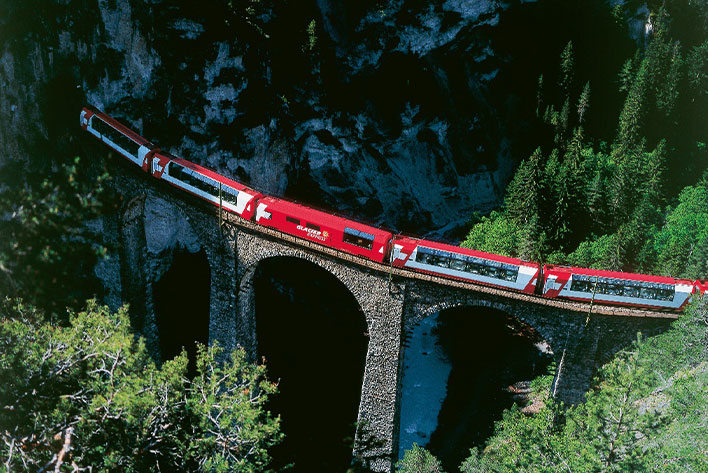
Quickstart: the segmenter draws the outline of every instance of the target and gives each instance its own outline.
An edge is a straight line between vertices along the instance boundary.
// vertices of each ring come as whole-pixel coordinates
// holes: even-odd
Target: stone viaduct
[[[556,396],[567,402],[579,402],[589,387],[594,370],[620,349],[631,344],[639,331],[651,335],[667,329],[672,315],[594,307],[590,317],[588,305],[555,301],[417,274],[364,260],[290,236],[274,232],[224,213],[220,218],[218,210],[134,171],[120,169],[115,179],[116,187],[123,196],[122,206],[115,214],[103,220],[101,229],[118,248],[118,256],[101,265],[97,272],[106,282],[108,303],[115,306],[128,301],[135,316],[134,323],[154,349],[157,337],[151,287],[165,274],[177,249],[193,252],[204,250],[211,272],[209,330],[209,342],[217,341],[228,350],[242,345],[255,360],[258,355],[253,278],[259,263],[269,258],[280,257],[299,258],[314,263],[335,276],[353,295],[366,319],[369,337],[359,411],[355,448],[374,471],[391,471],[397,453],[404,337],[415,325],[431,314],[457,306],[486,306],[508,313],[536,330],[552,349],[559,367],[556,382]]]

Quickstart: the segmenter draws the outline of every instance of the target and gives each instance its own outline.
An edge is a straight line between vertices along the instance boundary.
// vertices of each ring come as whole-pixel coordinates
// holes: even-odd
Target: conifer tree
[[[570,96],[572,87],[574,82],[575,66],[575,62],[572,41],[569,41],[564,48],[561,54],[560,68],[559,85],[564,97],[568,98]]]
[[[433,456],[430,452],[414,443],[412,448],[406,451],[403,458],[396,465],[396,471],[399,473],[445,473],[439,460]]]
[[[568,148],[560,165],[558,175],[554,189],[554,213],[552,219],[555,230],[554,238],[557,243],[564,242],[567,237],[571,237],[571,242],[575,242],[573,235],[579,235],[585,227],[583,218],[586,213],[586,204],[585,187],[587,179],[585,168],[585,160],[583,156],[583,131],[580,127],[575,130],[572,138],[568,144]]]
[[[617,161],[622,162],[625,153],[635,148],[640,140],[642,133],[641,127],[646,107],[645,100],[645,96],[649,83],[649,68],[647,60],[645,58],[640,67],[629,91],[619,118],[619,128],[617,140],[617,145],[613,154],[618,158]]]
[[[678,41],[668,48],[664,61],[668,62],[665,73],[660,79],[659,89],[657,93],[657,107],[667,118],[672,116],[678,101],[680,81],[681,81],[683,72],[683,63],[680,44]]]
[[[652,409],[640,409],[637,405],[637,401],[644,393],[644,388],[649,381],[643,361],[635,352],[622,354],[614,361],[603,368],[604,381],[598,390],[589,394],[586,403],[580,405],[568,417],[569,421],[566,427],[566,435],[574,437],[588,447],[579,451],[578,466],[583,465],[591,471],[619,472],[626,471],[641,471],[642,440],[657,429],[660,421],[658,414]]]
[[[585,115],[590,105],[590,82],[588,81],[585,85],[579,99],[578,104],[577,113],[578,111],[578,124],[583,125],[585,119]]]
[[[541,111],[543,107],[543,74],[540,74],[538,78],[537,84],[536,107],[536,116],[541,118]]]
[[[505,199],[507,214],[521,226],[528,224],[533,217],[538,215],[541,206],[543,171],[543,157],[541,148],[537,148],[530,157],[522,162],[508,187]]]

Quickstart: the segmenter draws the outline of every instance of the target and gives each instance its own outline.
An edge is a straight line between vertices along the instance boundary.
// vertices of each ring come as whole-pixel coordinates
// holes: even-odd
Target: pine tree
[[[559,147],[564,148],[566,139],[570,128],[570,99],[566,98],[559,114],[557,123],[556,127],[555,142]]]
[[[530,157],[522,162],[507,189],[507,193],[505,198],[506,214],[515,224],[519,231],[518,235],[517,256],[527,259],[538,260],[541,255],[545,237],[542,231],[540,215],[544,192],[542,187],[543,181],[543,157],[541,149],[537,148]]]
[[[697,46],[692,47],[686,60],[687,68],[688,66],[687,76],[689,84],[693,91],[702,95],[706,95],[708,91],[708,39],[705,42]]]
[[[561,54],[560,68],[559,85],[564,97],[568,98],[570,96],[574,81],[575,68],[573,46],[572,41],[569,41],[564,48]]]
[[[555,209],[552,219],[555,230],[554,239],[557,243],[566,244],[575,242],[578,236],[584,233],[586,226],[584,217],[587,213],[586,204],[585,186],[587,181],[585,166],[585,159],[583,155],[583,131],[580,127],[575,130],[572,138],[568,144],[568,148],[561,163],[554,189]]]
[[[619,128],[615,155],[619,158],[617,162],[622,162],[623,155],[637,146],[642,135],[642,127],[644,115],[646,111],[645,97],[648,89],[649,81],[649,65],[646,59],[642,62],[635,79],[629,91],[619,118]]]
[[[627,92],[631,89],[634,78],[634,71],[639,61],[638,51],[634,57],[626,60],[619,74],[619,90],[622,92]]]
[[[585,119],[585,115],[589,107],[590,103],[590,83],[591,82],[587,81],[579,98],[577,112],[578,110],[578,124],[583,125]]]
[[[537,84],[536,107],[536,116],[540,118],[541,116],[541,112],[543,105],[543,74],[540,74],[538,78]]]
[[[543,170],[544,161],[541,148],[537,148],[528,159],[524,160],[519,167],[507,189],[505,200],[507,214],[521,226],[528,224],[531,218],[539,213],[541,205]]]
[[[439,460],[433,456],[430,452],[414,443],[412,448],[406,451],[403,458],[396,465],[396,471],[399,473],[445,473]]]
[[[568,416],[569,421],[565,427],[566,435],[586,447],[578,451],[579,455],[575,459],[577,468],[583,465],[590,471],[621,472],[628,471],[642,471],[643,440],[658,429],[660,421],[658,413],[650,408],[642,409],[637,402],[645,392],[645,388],[650,379],[644,361],[636,352],[624,353],[611,363],[603,367],[602,375],[604,379],[598,390],[589,394],[586,403],[578,406]]]
[[[666,73],[662,78],[661,84],[657,94],[657,108],[664,113],[667,118],[672,116],[677,105],[679,94],[679,88],[683,73],[683,62],[681,52],[681,47],[679,42],[675,42],[668,53],[666,59],[669,63]]]

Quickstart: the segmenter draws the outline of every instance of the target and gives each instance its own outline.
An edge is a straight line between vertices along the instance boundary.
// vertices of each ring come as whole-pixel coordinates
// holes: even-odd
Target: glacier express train
[[[104,113],[91,108],[83,108],[80,114],[81,127],[122,156],[152,176],[249,221],[319,244],[374,261],[422,273],[530,294],[539,294],[545,297],[658,310],[681,311],[694,293],[704,295],[708,290],[708,280],[692,281],[667,277],[552,265],[541,266],[536,263],[401,235],[395,235],[388,231],[282,199],[265,195],[251,188],[191,162],[163,151],[147,140]]]

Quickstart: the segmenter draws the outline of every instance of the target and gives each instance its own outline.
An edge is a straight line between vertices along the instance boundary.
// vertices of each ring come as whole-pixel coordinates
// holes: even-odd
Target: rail
[[[262,235],[267,235],[278,241],[282,241],[342,260],[378,272],[403,278],[420,280],[433,283],[525,302],[538,305],[562,309],[586,314],[616,316],[673,319],[678,318],[679,313],[646,310],[629,307],[607,306],[596,304],[546,298],[541,296],[504,290],[488,286],[441,277],[392,266],[388,264],[375,262],[366,258],[354,255],[305,239],[291,235],[269,227],[264,227],[227,212],[222,217],[224,223],[237,226]],[[218,209],[199,201],[203,205],[208,206],[212,212],[218,213]]]

